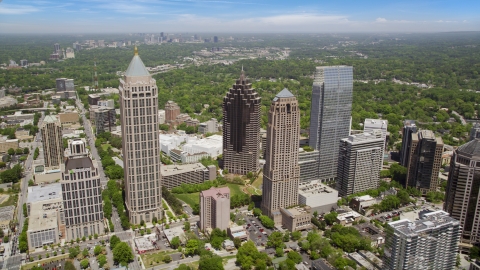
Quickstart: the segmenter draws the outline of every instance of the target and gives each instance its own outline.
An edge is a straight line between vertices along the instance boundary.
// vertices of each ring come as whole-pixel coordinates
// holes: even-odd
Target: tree
[[[190,222],[186,221],[185,223],[184,221],[184,228],[186,231],[190,231]]]
[[[261,216],[262,214],[262,212],[260,208],[254,208],[253,211],[254,216],[257,217]]]
[[[206,269],[211,270],[209,269],[216,270],[224,270],[224,269],[221,256],[215,255],[211,252],[205,252],[200,256],[199,265],[199,269]]]
[[[80,252],[80,248],[78,246],[76,247],[69,248],[69,258],[72,259],[77,257]]]
[[[275,250],[275,256],[278,257],[282,257],[284,255],[284,251],[282,247],[277,247]]]
[[[293,231],[295,232],[292,232],[291,237],[293,241],[298,241],[301,237],[302,236],[301,232],[297,231]]]
[[[191,267],[184,264],[180,264],[179,267],[178,267],[173,270],[195,270],[191,268]]]
[[[290,239],[290,232],[287,230],[286,229],[284,236],[283,235],[283,240],[284,242],[288,242]]]
[[[303,258],[302,257],[298,252],[294,251],[290,251],[287,256],[290,259],[296,263],[294,264],[298,264],[303,261]]]
[[[283,241],[283,239],[284,235],[280,232],[276,231],[274,232],[273,232],[268,236],[267,245],[269,247],[275,248],[282,247],[282,249],[285,245]]]
[[[128,263],[133,260],[134,256],[130,247],[127,243],[123,242],[121,242],[117,244],[113,250],[113,257],[114,261],[121,263],[122,265],[126,265]]]
[[[97,256],[101,253],[103,249],[102,246],[98,245],[96,247],[95,245],[94,252],[95,256]]]
[[[110,238],[110,246],[112,250],[116,247],[116,245],[120,243],[121,241],[118,236],[114,235]]]
[[[7,152],[8,154],[8,155],[12,156],[15,155],[15,150],[13,148],[9,148]]]
[[[18,155],[22,155],[23,153],[23,149],[19,148],[18,147],[15,151],[15,154]]]
[[[233,239],[233,240],[235,247],[236,248],[238,249],[242,244],[242,242],[240,238],[236,237]]]
[[[27,217],[28,215],[27,206],[25,202],[23,205],[23,213],[24,217]]]
[[[5,168],[6,167],[6,163],[4,162],[0,162],[0,168]]]
[[[173,237],[171,243],[170,243],[172,248],[175,249],[176,249],[180,246],[181,242],[179,237],[178,236],[174,236],[176,237]]]
[[[88,249],[85,248],[82,252],[82,256],[85,258],[86,257],[88,257],[89,253]]]
[[[185,247],[185,255],[190,255],[192,256],[198,254],[198,247],[199,245],[198,240],[194,239],[189,239]]]
[[[34,152],[33,159],[36,160],[38,158],[39,154],[39,149],[37,146]]]
[[[29,154],[29,148],[27,147],[26,146],[23,150],[23,154]]]
[[[105,255],[101,254],[97,257],[97,260],[99,264],[99,265],[102,269],[103,267],[107,262],[107,257]]]
[[[327,224],[329,225],[333,225],[334,222],[336,222],[338,214],[337,212],[331,212],[329,213],[324,215],[324,219]]]
[[[88,259],[85,259],[81,261],[80,264],[81,268],[84,269],[88,268],[89,264],[89,263]]]
[[[267,216],[263,215],[259,217],[260,220],[263,226],[269,229],[275,228],[274,227],[275,223],[274,222],[272,219]]]
[[[251,270],[252,267],[255,266],[259,267],[263,265],[266,269],[266,265],[271,265],[271,260],[266,253],[259,252],[254,243],[254,242],[249,240],[241,246],[238,250],[236,257],[236,261],[237,265],[240,265],[242,270]]]
[[[67,260],[66,262],[65,260],[65,264],[64,269],[67,270],[76,270],[75,266],[74,266],[73,262]]]

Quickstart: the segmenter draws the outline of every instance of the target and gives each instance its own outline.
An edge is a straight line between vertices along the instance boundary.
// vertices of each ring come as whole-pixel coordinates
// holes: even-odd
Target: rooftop
[[[350,219],[354,219],[362,216],[362,215],[354,211],[349,211],[344,213],[338,214],[337,219],[341,221],[347,220]]]
[[[45,117],[43,121],[45,123],[54,123],[58,121],[56,117],[57,116],[52,115],[49,115],[45,116]]]
[[[368,141],[373,141],[375,140],[380,141],[384,141],[384,140],[381,136],[381,132],[375,132],[371,133],[362,133],[354,135],[351,135],[347,138],[342,139],[342,141],[346,141],[353,144],[356,143]]]
[[[62,191],[61,184],[59,183],[53,183],[48,185],[40,186],[42,185],[36,186],[28,187],[28,192],[27,203],[33,203],[41,201],[53,199],[57,199],[62,197]]]
[[[210,196],[214,197],[217,195],[230,194],[230,189],[227,187],[222,187],[218,188],[212,187],[211,189],[205,190],[200,193],[200,196],[204,196],[205,197]]]
[[[125,76],[133,77],[134,76],[150,76],[150,74],[147,70],[143,62],[140,57],[139,57],[137,48],[135,48],[135,54],[130,63],[125,73]]]
[[[299,195],[306,197],[314,196],[318,196],[318,194],[324,194],[337,193],[339,192],[331,188],[326,185],[322,184],[320,180],[315,180],[310,182],[305,183],[301,183],[299,186]]]
[[[200,163],[195,163],[191,164],[184,164],[178,165],[180,164],[171,165],[167,165],[161,166],[161,175],[163,176],[167,176],[176,175],[180,173],[185,173],[190,172],[197,171],[201,170],[202,171],[206,169],[206,167]]]
[[[274,101],[278,100],[278,98],[287,98],[294,97],[294,95],[286,88],[285,87],[282,91],[277,94],[273,100]]]
[[[58,213],[56,209],[47,211],[43,211],[43,204],[32,204],[30,210],[29,224],[28,231],[39,231],[53,228],[57,227],[58,222],[57,217]]]
[[[452,218],[444,211],[440,210],[441,211],[437,211],[425,214],[422,219],[413,222],[407,219],[403,219],[401,220],[388,223],[395,231],[408,237],[414,236],[423,232],[426,232],[441,228],[441,227],[459,224],[459,221]]]
[[[308,214],[309,212],[309,208],[308,206],[306,207],[297,207],[286,209],[287,208],[283,208],[281,209],[292,217]]]
[[[475,139],[469,142],[458,147],[457,152],[468,155],[480,155],[480,140],[479,138],[475,138]]]
[[[365,119],[364,124],[364,126],[367,126],[371,128],[386,129],[387,129],[388,121],[389,120],[379,119]]]
[[[15,207],[16,206],[7,206],[3,207],[0,207],[0,221],[3,221],[12,220],[13,218]]]

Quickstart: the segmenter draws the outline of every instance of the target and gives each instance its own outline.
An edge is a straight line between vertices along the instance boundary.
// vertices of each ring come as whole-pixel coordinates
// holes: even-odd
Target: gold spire
[[[136,45],[135,46],[134,51],[134,55],[138,55],[138,49]]]

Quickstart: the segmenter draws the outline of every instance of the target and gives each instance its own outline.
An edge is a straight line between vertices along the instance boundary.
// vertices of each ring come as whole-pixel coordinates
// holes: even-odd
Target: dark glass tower
[[[223,151],[224,169],[228,169],[229,173],[240,174],[244,175],[250,172],[257,172],[259,165],[258,161],[260,145],[260,98],[250,82],[246,78],[242,68],[242,72],[240,77],[225,96],[223,102]]]

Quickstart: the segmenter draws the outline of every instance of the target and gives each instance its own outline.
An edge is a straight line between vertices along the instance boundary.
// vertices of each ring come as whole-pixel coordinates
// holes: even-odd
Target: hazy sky
[[[439,1],[429,0],[403,1],[381,0],[248,0],[243,1],[231,0],[132,0],[128,1],[88,0],[77,1],[61,0],[0,0],[0,33],[84,33],[107,32],[251,32],[312,32],[317,33],[330,32],[413,32],[476,31],[480,31],[480,0],[451,0]]]

